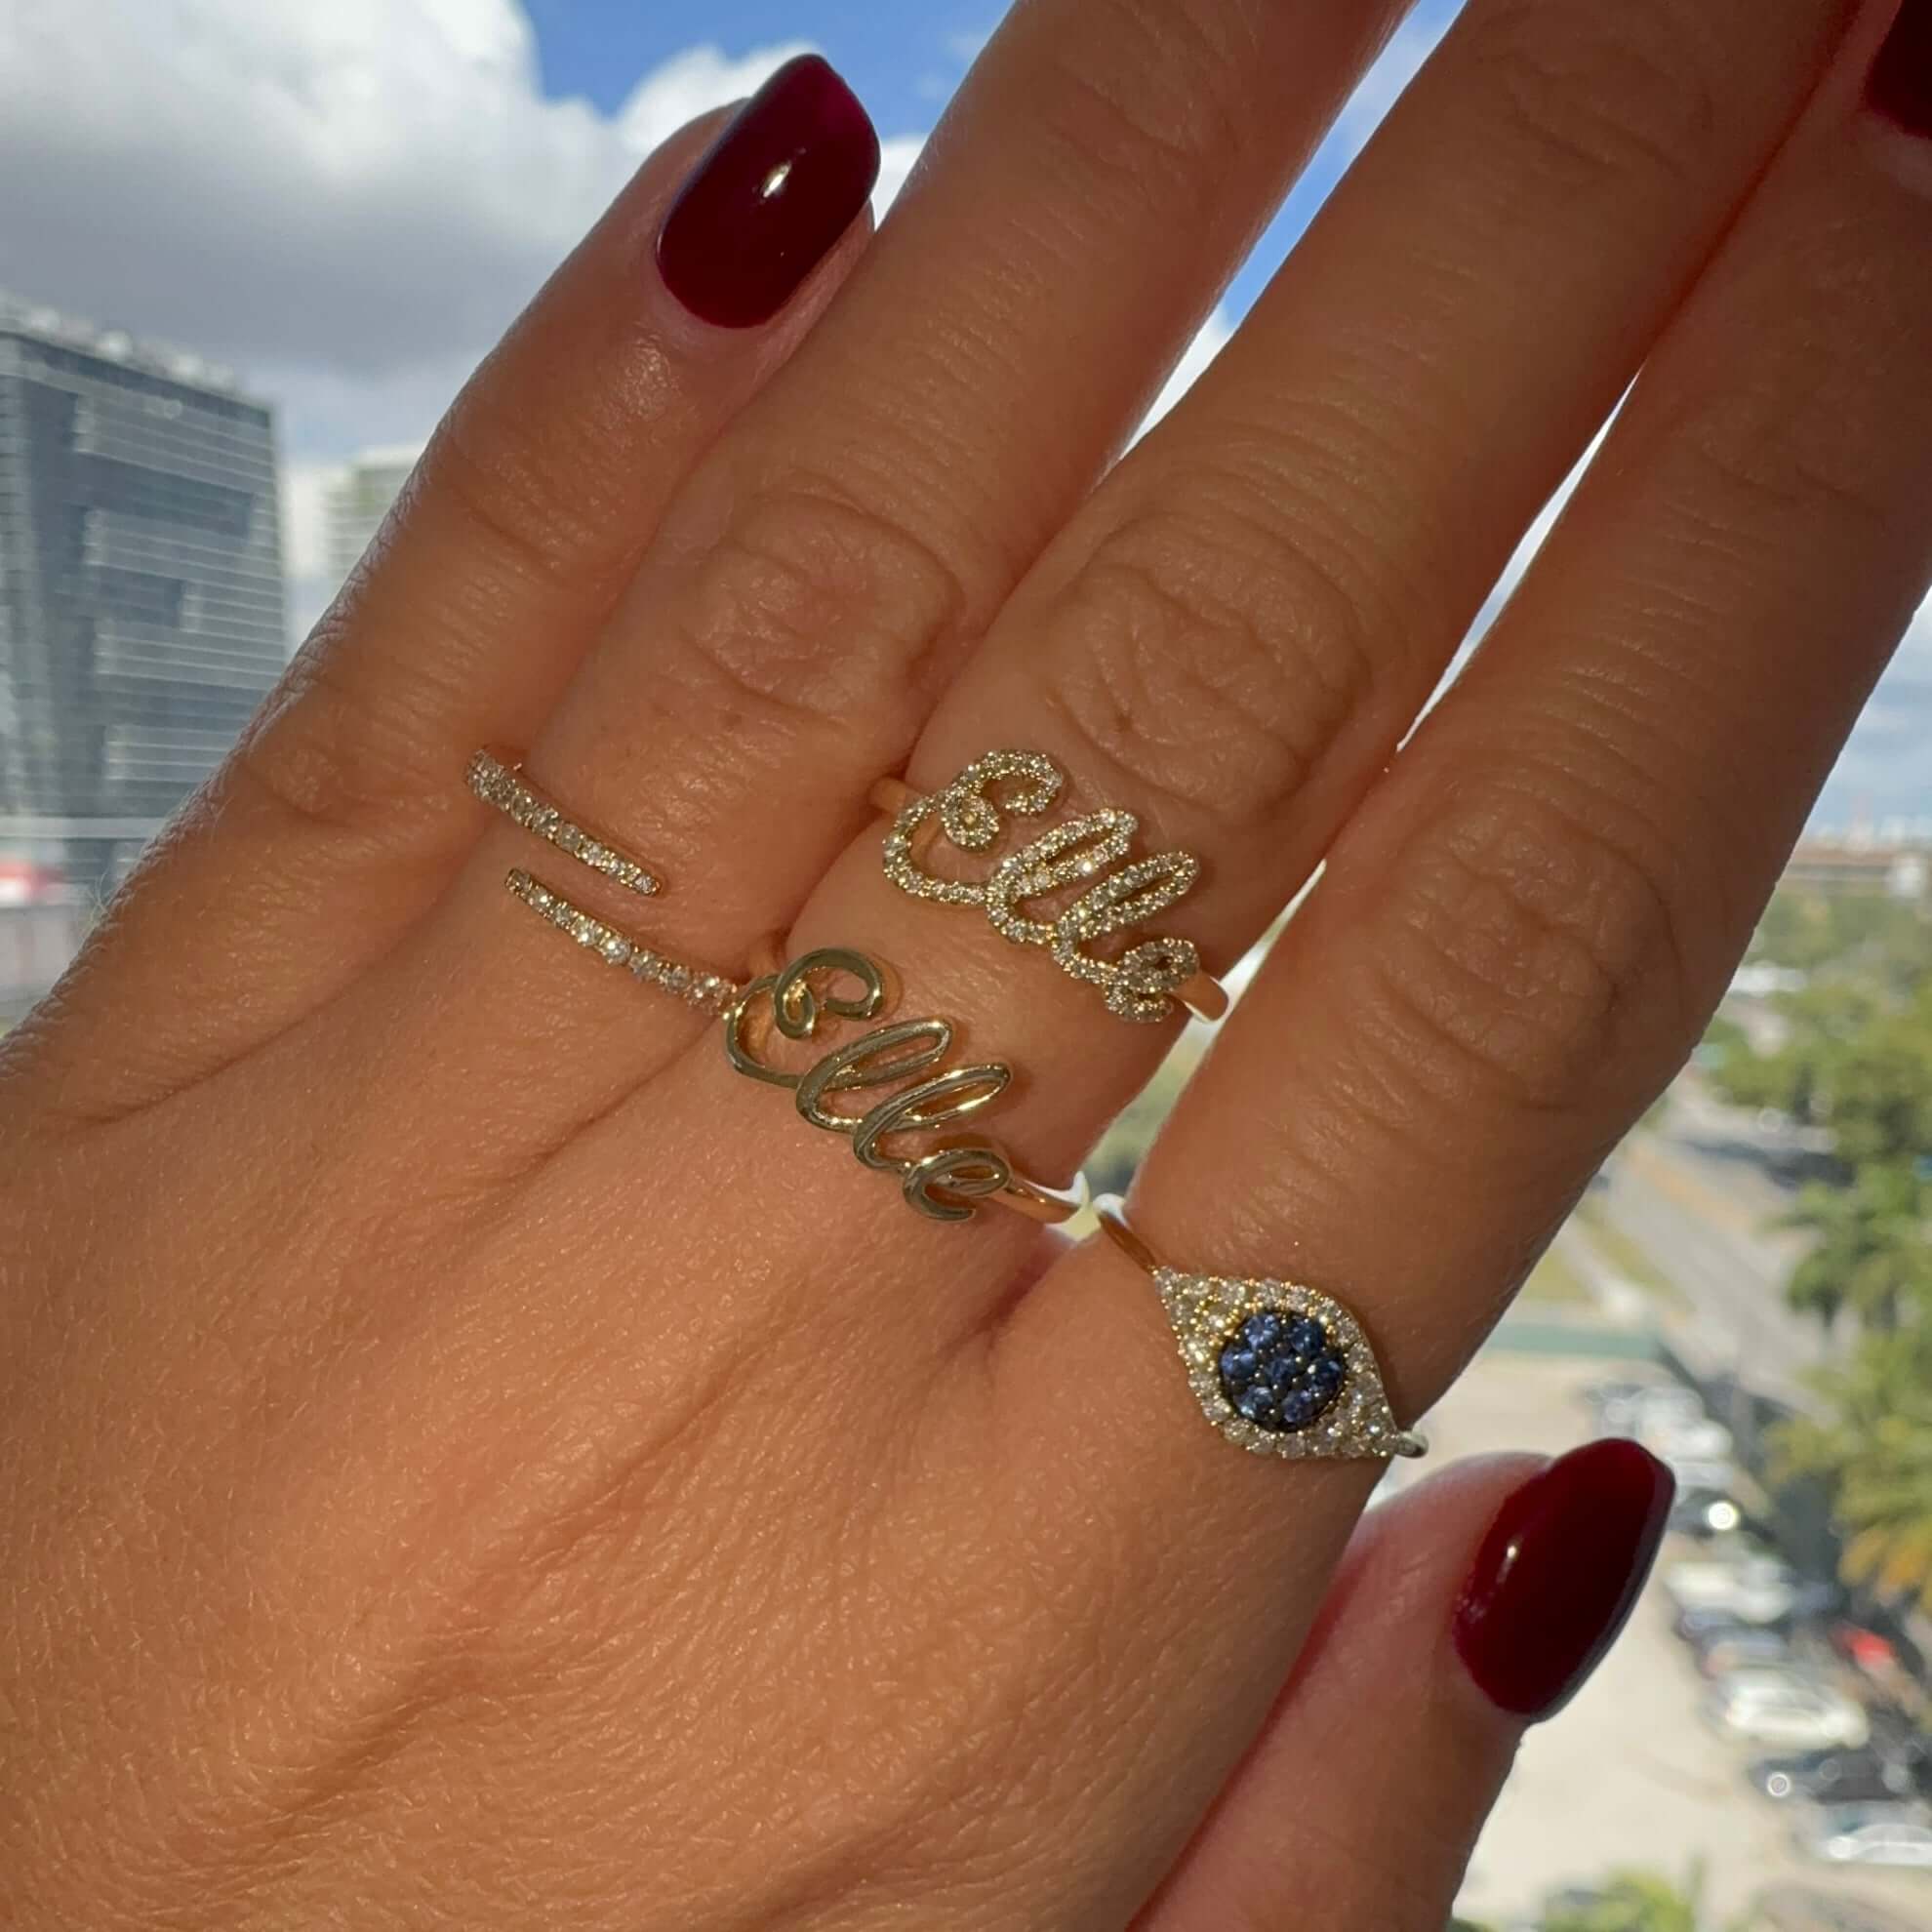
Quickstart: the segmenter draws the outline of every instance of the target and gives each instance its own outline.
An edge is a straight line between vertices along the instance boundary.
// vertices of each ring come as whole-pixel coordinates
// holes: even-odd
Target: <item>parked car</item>
[[[1799,1844],[1813,1856],[1838,1863],[1932,1868],[1932,1815],[1917,1805],[1890,1803],[1824,1808],[1815,1819],[1801,1821],[1794,1832]]]
[[[1904,1756],[1872,1745],[1854,1750],[1830,1749],[1757,1759],[1749,1768],[1750,1779],[1763,1794],[1775,1800],[1796,1799],[1829,1805],[1910,1799],[1924,1793],[1927,1782],[1922,1768]]]
[[[1644,1427],[1672,1419],[1689,1424],[1704,1419],[1706,1413],[1701,1397],[1682,1384],[1664,1380],[1641,1381],[1634,1379],[1606,1380],[1586,1391],[1601,1430],[1610,1433],[1636,1433]]]
[[[1670,1424],[1691,1425],[1707,1420],[1708,1414],[1703,1400],[1696,1391],[1680,1384],[1665,1383],[1645,1389],[1605,1415],[1615,1414],[1620,1426],[1637,1433]]]
[[[1711,1640],[1716,1635],[1748,1629],[1783,1630],[1787,1627],[1784,1619],[1758,1625],[1748,1624],[1726,1609],[1691,1608],[1678,1611],[1672,1621],[1674,1634],[1693,1646]]]
[[[1751,1555],[1738,1562],[1722,1558],[1683,1560],[1665,1569],[1662,1580],[1666,1593],[1679,1610],[1704,1609],[1722,1611],[1747,1624],[1770,1624],[1790,1616],[1798,1599],[1798,1579],[1789,1566],[1772,1556]]]
[[[1682,1458],[1659,1453],[1673,1476],[1679,1493],[1703,1490],[1729,1493],[1737,1481],[1737,1469],[1728,1459],[1711,1460]]]
[[[1626,1378],[1606,1378],[1590,1384],[1583,1391],[1585,1399],[1591,1408],[1599,1413],[1609,1408],[1627,1406],[1665,1384],[1656,1379]]]
[[[1865,1710],[1849,1699],[1791,1670],[1753,1670],[1737,1672],[1714,1685],[1706,1702],[1707,1713],[1715,1726],[1730,1736],[1798,1750],[1864,1746],[1871,1732]]]
[[[1744,1625],[1716,1631],[1691,1645],[1703,1675],[1715,1679],[1729,1678],[1744,1670],[1791,1664],[1793,1655],[1789,1637],[1769,1627]]]
[[[1743,1523],[1743,1512],[1722,1486],[1693,1486],[1680,1481],[1670,1510],[1667,1526],[1671,1533],[1703,1539],[1735,1531]]]
[[[1653,1416],[1643,1411],[1637,1437],[1653,1453],[1673,1467],[1679,1463],[1729,1463],[1733,1452],[1733,1438],[1730,1429],[1701,1414],[1691,1419],[1669,1413]]]

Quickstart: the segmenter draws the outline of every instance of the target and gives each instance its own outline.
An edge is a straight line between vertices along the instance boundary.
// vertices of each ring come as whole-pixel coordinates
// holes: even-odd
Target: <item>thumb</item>
[[[1344,1932],[1441,1932],[1480,1828],[1503,1785],[1524,1727],[1559,1711],[1610,1648],[1656,1556],[1673,1485],[1667,1469],[1632,1442],[1604,1439],[1541,1467],[1520,1456],[1471,1460],[1416,1486],[1363,1518],[1293,1675],[1261,1736],[1139,1922],[1139,1932],[1251,1932],[1295,1922]]]

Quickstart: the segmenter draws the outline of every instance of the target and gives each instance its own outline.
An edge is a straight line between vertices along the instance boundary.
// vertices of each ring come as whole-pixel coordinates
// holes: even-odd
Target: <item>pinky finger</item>
[[[1482,1458],[1441,1473],[1363,1519],[1291,1681],[1257,1743],[1173,1872],[1136,1922],[1136,1932],[1254,1932],[1287,1923],[1377,1928],[1377,1932],[1441,1932],[1479,1831],[1504,1784],[1524,1727],[1559,1711],[1608,1650],[1643,1584],[1660,1540],[1672,1485],[1667,1470],[1634,1443],[1607,1439],[1579,1449],[1539,1469],[1521,1458]]]

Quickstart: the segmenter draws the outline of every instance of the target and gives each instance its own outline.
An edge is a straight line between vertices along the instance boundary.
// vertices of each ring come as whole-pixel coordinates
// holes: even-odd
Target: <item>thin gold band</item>
[[[1102,1230],[1118,1250],[1149,1276],[1157,1275],[1161,1265],[1151,1250],[1131,1228],[1124,1217],[1124,1204],[1118,1195],[1105,1195],[1093,1201],[1094,1213]]]

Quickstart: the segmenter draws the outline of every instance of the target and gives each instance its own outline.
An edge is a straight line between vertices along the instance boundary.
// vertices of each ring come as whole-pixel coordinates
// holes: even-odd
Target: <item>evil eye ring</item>
[[[1188,1383],[1207,1420],[1233,1443],[1254,1453],[1286,1458],[1369,1459],[1422,1456],[1428,1447],[1421,1435],[1401,1428],[1392,1414],[1377,1358],[1355,1316],[1334,1298],[1307,1286],[1275,1279],[1188,1273],[1162,1264],[1127,1224],[1121,1203],[1110,1195],[1094,1204],[1101,1228],[1116,1247],[1150,1276],[1173,1328]]]

